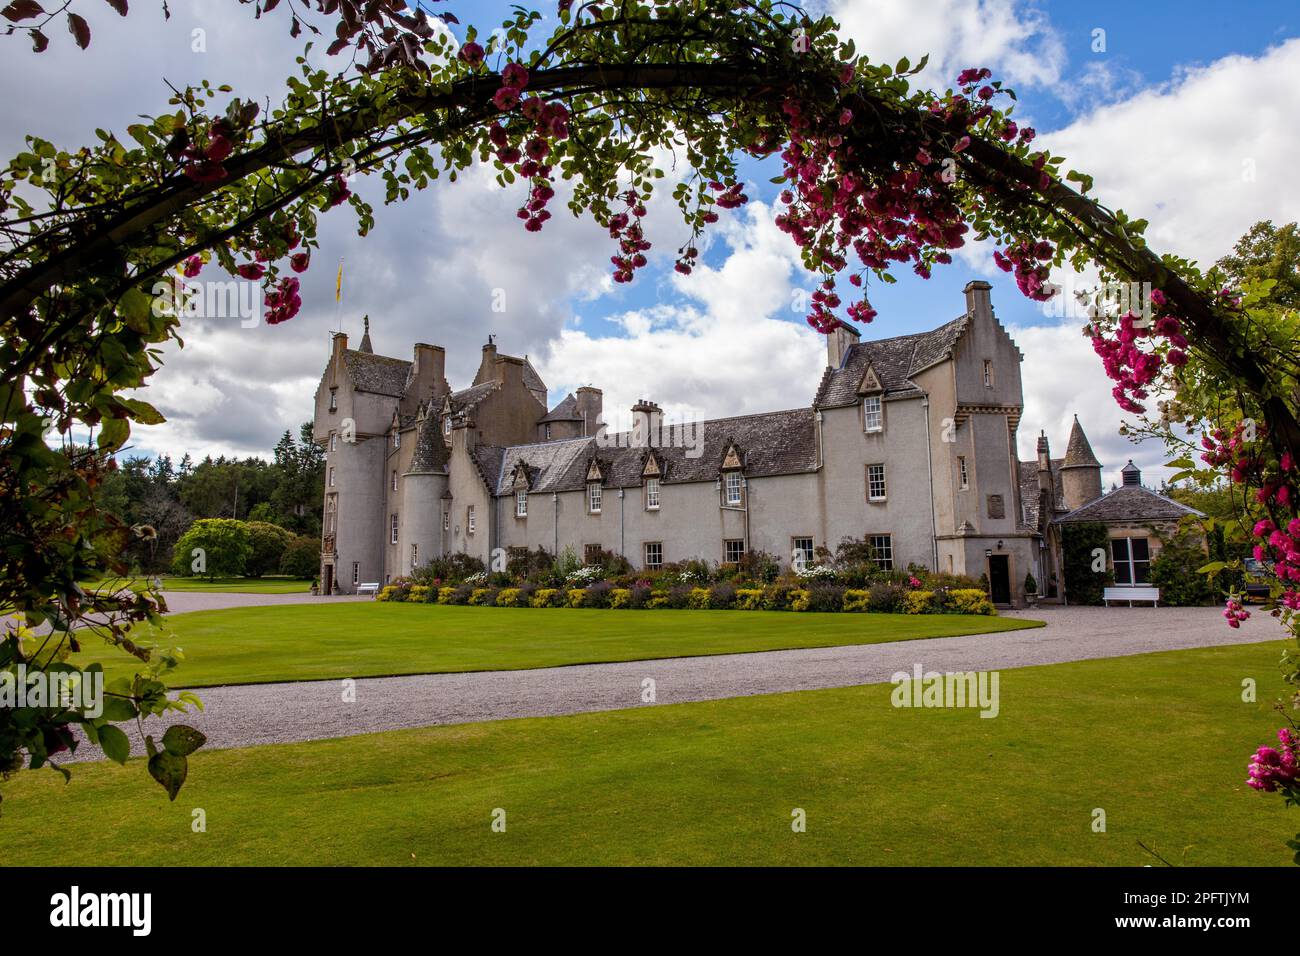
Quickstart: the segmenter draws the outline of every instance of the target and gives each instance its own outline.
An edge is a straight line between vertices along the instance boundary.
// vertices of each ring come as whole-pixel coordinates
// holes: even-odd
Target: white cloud
[[[873,61],[892,64],[905,55],[914,65],[927,53],[930,62],[917,81],[940,91],[954,84],[957,73],[968,67],[990,67],[998,78],[1018,87],[1051,86],[1060,80],[1066,61],[1065,45],[1045,14],[1032,5],[1014,0],[829,0],[829,13],[842,25],[842,37],[853,39],[858,49]]]

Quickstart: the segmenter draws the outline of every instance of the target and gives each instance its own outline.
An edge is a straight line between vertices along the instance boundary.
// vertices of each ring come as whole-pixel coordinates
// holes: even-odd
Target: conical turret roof
[[[1077,415],[1075,415],[1067,446],[1066,453],[1062,463],[1062,467],[1100,467],[1100,463],[1094,453],[1080,423]]]

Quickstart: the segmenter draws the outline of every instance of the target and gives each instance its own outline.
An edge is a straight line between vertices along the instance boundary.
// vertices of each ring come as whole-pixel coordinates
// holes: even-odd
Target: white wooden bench
[[[364,594],[377,595],[380,586],[378,582],[362,583],[357,585],[356,593],[360,595]]]
[[[1103,595],[1103,600],[1106,607],[1112,601],[1127,601],[1131,607],[1133,601],[1150,602],[1157,607],[1160,596],[1159,588],[1153,587],[1105,587]]]

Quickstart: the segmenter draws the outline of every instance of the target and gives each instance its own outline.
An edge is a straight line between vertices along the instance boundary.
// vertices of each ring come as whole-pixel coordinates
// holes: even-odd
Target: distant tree
[[[249,533],[244,523],[230,519],[217,518],[196,520],[177,542],[173,562],[173,572],[181,576],[199,575],[212,579],[219,576],[238,576],[244,573],[247,560],[252,551]]]
[[[294,538],[292,532],[278,525],[260,521],[242,522],[247,532],[251,549],[245,564],[244,575],[254,578],[278,571],[284,551]]]
[[[1272,280],[1276,284],[1261,302],[1291,309],[1300,307],[1300,231],[1295,221],[1278,228],[1269,220],[1256,223],[1236,244],[1232,253],[1218,261],[1217,266],[1239,287],[1251,281]]]
[[[281,560],[279,570],[281,574],[300,579],[314,579],[318,574],[320,562],[320,543],[317,537],[299,536],[292,539],[284,550]]]

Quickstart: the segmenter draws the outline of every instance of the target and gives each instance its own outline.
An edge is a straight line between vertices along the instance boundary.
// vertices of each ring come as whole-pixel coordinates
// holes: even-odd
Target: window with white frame
[[[724,481],[725,487],[725,500],[728,505],[740,505],[742,501],[743,477],[737,470],[726,473]]]
[[[660,479],[656,478],[647,478],[645,484],[645,506],[646,510],[658,510],[660,506]]]
[[[466,525],[468,534],[474,534],[476,529],[476,518],[474,505],[469,505],[467,509],[467,518]]]
[[[724,561],[727,563],[738,563],[743,557],[745,552],[743,539],[728,539],[724,541]]]
[[[401,442],[401,437],[400,432],[394,432],[393,441],[393,448],[400,448]]]
[[[450,531],[450,514],[449,510],[444,510],[442,526],[444,531]]]
[[[352,585],[357,585],[360,581],[359,562],[354,561],[352,564]]]
[[[1143,537],[1138,538],[1117,538],[1111,540],[1111,547],[1115,584],[1122,586],[1131,586],[1149,583],[1150,555],[1149,539]]]
[[[967,460],[965,456],[958,456],[959,478],[959,486],[961,490],[967,490],[969,487],[969,478]]]
[[[452,429],[452,419],[448,416],[443,418],[443,434],[446,436],[450,436]]]
[[[398,490],[398,478],[396,470],[392,470],[391,475],[391,490],[395,492]]]
[[[411,546],[411,569],[414,570],[418,567],[418,544],[414,543]]]
[[[589,513],[596,514],[601,512],[603,492],[602,485],[598,482],[589,482],[587,488]]]
[[[878,395],[865,396],[863,401],[864,423],[864,430],[868,433],[879,432],[883,430],[882,398]]]
[[[328,485],[331,487],[335,486],[335,469],[332,465],[328,471]]]
[[[810,536],[797,536],[792,539],[792,556],[796,562],[800,562],[806,566],[812,564],[814,557],[814,539]]]
[[[888,571],[893,569],[892,535],[868,535],[868,543],[872,550],[872,555],[875,562],[880,569]]]
[[[398,541],[399,517],[397,513],[392,513],[390,516],[390,543],[395,545]]]
[[[528,495],[527,491],[521,490],[515,493],[516,517],[527,517]]]
[[[337,450],[337,433],[330,433],[329,446],[330,451],[333,452]]]
[[[868,464],[866,470],[868,500],[873,501],[882,501],[886,499],[886,481],[884,464]]]
[[[662,542],[646,542],[644,545],[644,564],[647,569],[657,569],[663,566],[663,549]]]

